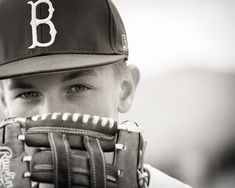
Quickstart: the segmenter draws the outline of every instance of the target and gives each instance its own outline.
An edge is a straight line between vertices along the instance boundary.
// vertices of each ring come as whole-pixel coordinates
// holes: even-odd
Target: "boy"
[[[0,60],[1,98],[2,108],[6,117],[27,117],[39,114],[58,112],[78,112],[84,114],[88,114],[111,118],[118,121],[118,114],[127,112],[131,107],[140,76],[138,68],[133,65],[126,65],[126,61],[128,57],[128,51],[127,40],[125,30],[120,17],[112,2],[105,0],[39,0],[35,1],[17,0],[0,0]],[[181,188],[186,188],[188,186],[164,174],[148,165],[145,166],[150,172],[150,187],[157,187],[166,188],[170,187]]]

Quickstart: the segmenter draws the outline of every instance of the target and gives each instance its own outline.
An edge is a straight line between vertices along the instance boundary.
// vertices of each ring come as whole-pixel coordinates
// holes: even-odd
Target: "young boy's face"
[[[123,105],[124,94],[130,95],[127,90],[126,92],[124,80],[123,81],[115,75],[114,71],[112,66],[104,66],[104,67],[89,69],[85,70],[46,74],[42,75],[37,75],[19,78],[9,79],[2,81],[3,89],[3,100],[5,114],[9,117],[26,117],[34,115],[55,112],[76,112],[113,118],[113,119],[118,120],[118,113],[124,111],[120,105]]]

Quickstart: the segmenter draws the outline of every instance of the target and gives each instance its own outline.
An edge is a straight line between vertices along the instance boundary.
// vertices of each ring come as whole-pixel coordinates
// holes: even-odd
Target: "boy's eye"
[[[88,86],[82,85],[76,85],[69,87],[67,91],[67,93],[75,93],[90,89]]]
[[[29,99],[36,98],[40,96],[41,95],[37,92],[31,91],[33,92],[26,92],[22,93],[17,96],[18,98]]]

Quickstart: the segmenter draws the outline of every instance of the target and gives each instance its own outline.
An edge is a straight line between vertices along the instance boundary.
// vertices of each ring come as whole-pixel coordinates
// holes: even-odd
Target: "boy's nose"
[[[67,105],[63,102],[64,101],[60,99],[55,96],[54,97],[47,99],[45,99],[39,110],[40,112],[38,113],[42,114],[47,113],[59,112],[63,113],[64,112],[68,112],[70,111],[68,105]]]

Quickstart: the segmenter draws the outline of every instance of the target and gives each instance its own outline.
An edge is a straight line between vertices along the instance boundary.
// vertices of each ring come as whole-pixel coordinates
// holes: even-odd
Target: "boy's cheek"
[[[83,103],[78,106],[80,107],[74,108],[78,110],[77,112],[75,109],[75,112],[83,113],[84,114],[97,115],[103,117],[109,117],[115,119],[117,119],[118,115],[117,106],[117,102],[113,100],[113,98],[106,96],[106,97],[102,98],[104,97],[90,98],[92,99],[85,101],[87,102],[81,102]]]
[[[31,116],[31,113],[33,116],[34,112],[33,109],[32,109],[28,107],[17,104],[13,104],[11,105],[7,105],[8,117],[26,117]]]

